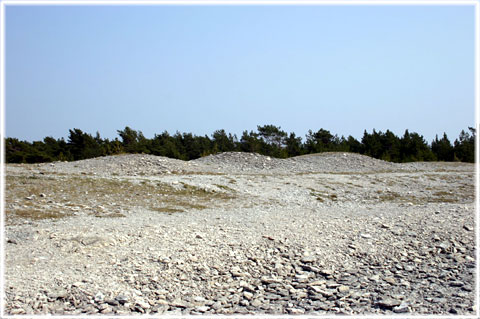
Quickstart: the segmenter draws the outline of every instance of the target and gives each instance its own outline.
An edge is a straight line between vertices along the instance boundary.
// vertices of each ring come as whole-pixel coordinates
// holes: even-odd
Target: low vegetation
[[[153,211],[165,213],[172,213],[195,209],[199,210],[214,206],[231,199],[235,198],[234,190],[225,187],[222,192],[209,191],[193,185],[185,184],[173,185],[145,180],[138,182],[127,180],[116,179],[94,178],[86,176],[65,176],[59,175],[54,178],[50,176],[6,176],[6,203],[5,210],[7,221],[17,218],[39,219],[50,218],[58,218],[72,215],[81,210],[97,217],[123,217],[125,212],[140,207]]]

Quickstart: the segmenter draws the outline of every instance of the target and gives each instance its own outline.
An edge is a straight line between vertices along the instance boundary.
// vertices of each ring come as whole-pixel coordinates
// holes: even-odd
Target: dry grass
[[[337,201],[338,198],[336,194],[323,193],[312,188],[308,188],[310,191],[310,195],[314,197],[315,197],[316,200],[320,202],[324,202],[327,200],[333,201]]]
[[[217,184],[212,184],[215,186],[226,191],[234,193],[235,191],[235,190],[225,185]]]
[[[71,215],[75,212],[82,211],[98,217],[122,217],[126,215],[118,211],[127,211],[136,207],[142,207],[157,212],[173,213],[189,210],[198,210],[214,206],[218,203],[235,198],[234,191],[230,188],[224,187],[225,192],[213,192],[188,184],[175,185],[175,187],[166,183],[154,182],[147,180],[129,180],[98,178],[94,178],[87,176],[51,176],[38,175],[34,176],[6,176],[6,200],[5,211],[8,222],[17,219],[32,219],[59,218]],[[31,201],[25,198],[35,195]],[[39,194],[45,194],[44,198]]]
[[[379,201],[384,202],[412,203],[413,204],[438,203],[462,203],[465,199],[464,197],[458,196],[450,192],[440,191],[433,193],[432,196],[415,196],[407,194],[402,194],[395,192],[387,192],[377,191]]]
[[[15,215],[20,218],[27,219],[35,220],[46,219],[57,219],[72,215],[70,213],[66,213],[62,212],[57,209],[47,210],[43,210],[35,208],[23,208],[15,211]]]

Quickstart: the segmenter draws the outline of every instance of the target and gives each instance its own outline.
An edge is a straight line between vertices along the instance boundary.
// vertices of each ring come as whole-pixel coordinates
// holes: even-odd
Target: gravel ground
[[[187,162],[149,155],[125,155],[99,158],[75,162],[27,165],[6,165],[5,221],[5,287],[6,314],[118,315],[123,314],[183,315],[188,314],[452,314],[475,315],[475,246],[474,165],[461,163],[422,163],[394,164],[351,153],[326,153],[286,159],[277,159],[249,153],[223,153]]]

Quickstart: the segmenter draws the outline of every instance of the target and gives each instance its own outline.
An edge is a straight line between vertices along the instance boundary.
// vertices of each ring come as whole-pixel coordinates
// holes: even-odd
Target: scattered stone
[[[460,281],[451,281],[450,283],[449,281],[449,286],[454,287],[460,287],[464,286],[464,283]]]
[[[287,310],[290,314],[297,315],[303,314],[305,313],[305,309],[297,308],[287,308]]]
[[[401,301],[389,297],[385,297],[378,301],[377,300],[377,304],[379,307],[386,308],[391,308],[402,305],[401,304]]]
[[[100,303],[102,303],[104,301],[105,297],[103,293],[102,292],[98,292],[95,296],[94,298],[95,302]]]
[[[405,313],[409,312],[408,303],[402,303],[398,306],[393,307],[393,312],[396,313]]]
[[[211,308],[207,306],[197,306],[199,307],[195,307],[195,310],[199,312],[203,313],[209,310]]]
[[[447,302],[448,301],[444,298],[439,298],[435,297],[437,298],[432,298],[432,303],[438,303],[442,304]]]
[[[121,304],[123,305],[128,302],[128,297],[122,294],[115,296],[115,301],[116,301]]]
[[[68,294],[69,293],[65,290],[61,289],[53,291],[49,293],[48,292],[48,297],[55,300],[56,299],[63,299],[67,298]]]
[[[314,256],[310,255],[308,256],[304,256],[301,260],[301,262],[306,263],[312,263],[316,261],[316,258]]]
[[[188,308],[188,304],[179,299],[175,299],[175,300],[169,303],[169,304],[171,307],[182,308]]]
[[[135,305],[140,307],[145,310],[145,309],[149,309],[150,308],[150,304],[148,303],[144,300],[140,298],[135,300]]]
[[[321,269],[320,272],[321,275],[328,277],[328,276],[332,276],[334,272],[333,270],[329,269]]]
[[[26,311],[22,308],[15,308],[17,309],[12,309],[10,312],[11,315],[17,315],[26,314]]]
[[[253,297],[253,293],[247,292],[249,291],[244,291],[243,293],[243,297],[248,300],[251,300]]]
[[[345,293],[349,291],[349,287],[344,285],[342,285],[337,288],[338,292],[343,293]]]

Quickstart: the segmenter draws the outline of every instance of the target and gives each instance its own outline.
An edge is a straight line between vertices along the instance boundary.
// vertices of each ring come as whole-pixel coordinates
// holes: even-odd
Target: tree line
[[[31,142],[10,138],[5,138],[5,159],[7,163],[34,163],[58,161],[72,161],[110,155],[129,153],[143,153],[185,160],[191,160],[207,155],[230,151],[253,152],[278,158],[284,158],[301,155],[324,152],[353,152],[392,162],[433,161],[451,161],[474,162],[476,131],[470,126],[467,131],[462,130],[458,138],[452,143],[444,132],[442,138],[437,137],[429,144],[420,134],[406,130],[401,138],[388,130],[384,132],[373,130],[370,134],[365,130],[360,141],[351,136],[339,137],[324,129],[316,131],[309,130],[304,141],[293,132],[287,133],[276,125],[257,126],[257,131],[243,131],[240,139],[222,129],[214,131],[210,136],[198,136],[191,133],[176,133],[171,135],[166,131],[149,139],[140,132],[129,127],[117,131],[119,137],[112,140],[101,138],[98,132],[94,136],[76,128],[70,129],[67,141],[62,138],[45,137],[42,141]]]

